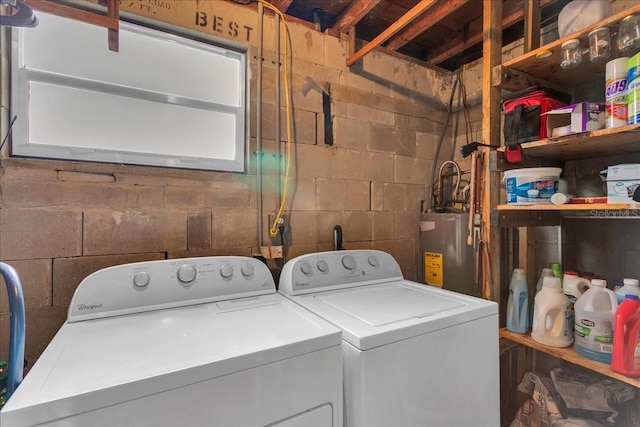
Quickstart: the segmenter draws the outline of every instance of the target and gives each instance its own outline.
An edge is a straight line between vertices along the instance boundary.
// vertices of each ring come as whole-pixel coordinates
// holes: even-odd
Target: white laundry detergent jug
[[[640,298],[640,283],[638,279],[624,278],[623,281],[623,286],[617,290],[615,292],[617,296],[618,305],[624,300],[626,295],[636,295]]]
[[[592,279],[590,288],[574,304],[575,316],[575,322],[574,335],[575,343],[574,347],[577,352],[585,357],[605,363],[611,363],[611,359],[613,344],[613,323],[615,312],[618,306],[616,294],[606,287],[607,281],[599,279]]]
[[[573,325],[571,322],[571,313],[569,300],[562,292],[560,279],[556,277],[544,277],[542,289],[535,295],[533,320],[531,336],[532,339],[542,344],[555,347],[569,347],[573,342]]]

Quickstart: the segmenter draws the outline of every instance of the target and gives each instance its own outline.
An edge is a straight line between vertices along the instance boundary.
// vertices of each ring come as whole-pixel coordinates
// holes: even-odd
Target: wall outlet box
[[[609,166],[607,170],[607,203],[635,203],[632,198],[635,191],[640,185],[640,164],[620,164],[622,165]]]
[[[552,110],[545,113],[547,116],[547,135],[551,137],[557,137],[572,134],[596,130],[604,128],[606,124],[605,104],[583,102]]]

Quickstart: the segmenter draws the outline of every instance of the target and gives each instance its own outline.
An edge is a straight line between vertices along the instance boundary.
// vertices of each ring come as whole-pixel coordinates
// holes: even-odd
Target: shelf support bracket
[[[536,85],[566,93],[567,89],[562,87],[521,71],[498,64],[493,68],[491,78],[493,87],[513,92],[522,90]]]

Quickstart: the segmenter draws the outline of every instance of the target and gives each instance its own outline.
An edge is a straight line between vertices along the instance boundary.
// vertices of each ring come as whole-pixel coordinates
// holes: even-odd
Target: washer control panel
[[[231,256],[222,256],[151,261],[119,265],[100,270],[90,275],[82,281],[76,290],[69,307],[68,318],[69,322],[189,305],[275,293],[275,285],[271,272],[263,262],[254,258]]]
[[[399,265],[392,256],[385,252],[374,250],[343,250],[308,254],[300,256],[289,261],[284,266],[280,277],[279,290],[287,294],[294,295],[339,288],[356,286],[364,284],[394,280],[402,280],[403,276]]]

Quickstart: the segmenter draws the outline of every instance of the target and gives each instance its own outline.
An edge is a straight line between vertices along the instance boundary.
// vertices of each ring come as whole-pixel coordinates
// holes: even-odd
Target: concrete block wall
[[[12,157],[5,146],[0,159],[0,260],[14,266],[22,279],[27,309],[27,358],[32,361],[38,357],[64,321],[70,299],[81,280],[98,269],[123,263],[170,258],[229,254],[251,256],[258,253],[258,220],[263,221],[263,240],[268,245],[268,215],[276,214],[276,173],[279,151],[285,154],[287,137],[284,87],[281,93],[281,141],[275,141],[275,77],[274,20],[270,12],[265,15],[262,122],[264,183],[262,216],[257,211],[256,157],[257,33],[257,10],[227,2],[170,2],[121,3],[122,13],[150,18],[250,45],[250,106],[251,120],[246,173],[227,173]],[[398,260],[406,277],[417,281],[419,257],[419,219],[421,200],[427,200],[435,147],[446,120],[446,103],[451,89],[452,75],[374,50],[352,69],[346,68],[347,42],[299,23],[288,22],[292,51],[291,70],[292,127],[291,162],[286,211],[290,219],[292,244],[285,249],[287,257],[333,248],[333,226],[343,227],[345,249],[372,248],[388,251]],[[330,87],[334,145],[326,145],[321,92],[303,88],[310,80]],[[0,361],[7,358],[9,312],[3,283],[0,292]],[[241,30],[234,36],[211,26],[213,15],[224,23],[235,22]],[[194,13],[206,13],[208,27],[194,27]],[[7,93],[2,95],[4,124],[9,105]],[[11,61],[7,50],[2,49],[3,68]],[[8,73],[2,72],[3,88],[8,88]],[[447,146],[451,146],[451,132],[444,128]],[[9,33],[1,30],[5,47]]]

